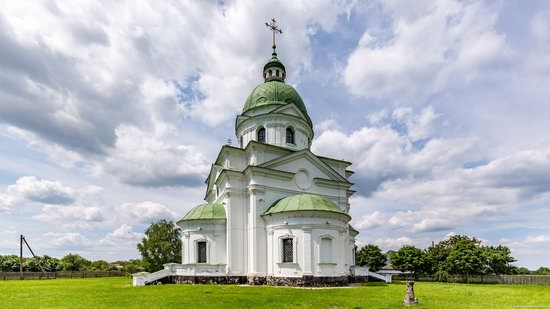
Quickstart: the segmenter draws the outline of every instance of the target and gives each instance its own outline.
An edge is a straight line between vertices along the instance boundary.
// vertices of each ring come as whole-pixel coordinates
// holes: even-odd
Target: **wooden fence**
[[[509,284],[532,285],[546,285],[550,286],[550,275],[499,275],[501,276],[493,275],[470,275],[467,281],[464,276],[448,276],[447,281],[445,282],[454,283],[465,283],[482,284]],[[428,276],[420,276],[415,279],[417,281],[436,281],[434,277]],[[405,280],[408,278],[402,275],[393,276],[393,280]]]
[[[86,278],[109,277],[118,277],[127,275],[122,271],[61,271],[57,272],[23,272],[23,280],[34,279],[45,279],[68,278]],[[21,279],[21,272],[0,272],[0,280],[17,280]]]

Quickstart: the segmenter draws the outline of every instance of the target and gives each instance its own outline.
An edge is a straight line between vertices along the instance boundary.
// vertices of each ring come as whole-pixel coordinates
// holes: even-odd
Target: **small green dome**
[[[274,104],[284,105],[289,104],[295,104],[303,113],[307,115],[307,111],[302,99],[296,90],[291,86],[281,81],[274,80],[265,82],[257,86],[248,97],[243,108],[243,113],[249,110],[260,106]]]
[[[272,206],[263,214],[266,215],[277,213],[300,211],[318,211],[331,212],[340,214],[345,215],[349,217],[349,215],[344,212],[333,202],[323,197],[317,195],[311,194],[299,194],[295,195],[292,195],[281,199],[272,204]]]
[[[201,220],[211,220],[226,219],[226,214],[224,206],[221,204],[215,203],[213,204],[202,204],[195,207],[190,210],[180,221]]]
[[[274,67],[282,68],[282,69],[286,71],[286,70],[282,62],[277,58],[277,54],[275,52],[272,54],[272,58],[264,65],[264,71],[269,68]]]

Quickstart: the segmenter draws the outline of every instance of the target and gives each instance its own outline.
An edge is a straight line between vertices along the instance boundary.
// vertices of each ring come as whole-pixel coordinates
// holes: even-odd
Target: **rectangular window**
[[[206,242],[202,241],[204,242],[197,242],[197,254],[198,252],[197,259],[197,263],[207,263],[207,253]]]
[[[321,238],[320,249],[320,263],[332,263],[332,239],[328,238]]]
[[[283,262],[293,262],[293,239],[289,238],[288,239],[284,239],[282,240],[283,252]]]

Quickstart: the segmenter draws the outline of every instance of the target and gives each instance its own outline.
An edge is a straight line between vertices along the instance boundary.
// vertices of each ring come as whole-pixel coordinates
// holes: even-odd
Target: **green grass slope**
[[[139,287],[132,287],[130,278],[94,278],[92,279],[62,279],[50,280],[0,281],[0,308],[117,308],[122,307],[145,308],[251,308],[401,308],[406,286],[402,283],[387,284],[373,283],[358,287],[316,289],[261,286],[209,285],[166,285]],[[490,285],[472,285],[420,282],[415,284],[415,291],[420,303],[416,308],[512,308],[517,307],[550,306],[550,286]]]

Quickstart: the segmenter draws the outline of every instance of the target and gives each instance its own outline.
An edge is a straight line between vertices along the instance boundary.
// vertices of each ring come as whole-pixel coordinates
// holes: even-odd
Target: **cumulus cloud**
[[[370,120],[370,126],[360,128],[348,134],[336,129],[326,129],[314,142],[314,151],[329,156],[338,156],[333,145],[338,144],[338,150],[346,153],[353,163],[355,182],[364,198],[352,202],[352,210],[356,202],[369,206],[360,210],[354,210],[355,219],[354,224],[361,229],[371,229],[378,228],[378,232],[404,229],[414,233],[430,233],[449,230],[474,222],[492,221],[509,214],[530,203],[543,203],[550,200],[550,178],[546,171],[550,170],[550,144],[535,145],[508,155],[486,160],[479,164],[465,167],[471,152],[476,150],[473,139],[434,138],[430,127],[438,114],[431,108],[415,112],[409,108],[399,107],[393,110],[383,110]],[[420,137],[426,142],[419,145],[413,140]],[[384,205],[392,205],[391,209],[384,209]],[[423,133],[409,134],[410,131]]]
[[[17,204],[25,202],[32,202],[44,204],[48,204],[65,205],[73,203],[77,197],[77,192],[71,188],[62,184],[61,182],[43,179],[38,179],[34,176],[23,176],[18,179],[15,184],[8,186],[5,194],[0,195],[0,209],[6,209]]]
[[[378,239],[373,242],[375,244],[379,246],[384,250],[395,250],[400,248],[405,245],[414,245],[414,241],[410,238],[408,237],[403,236],[396,238],[392,238]]]
[[[381,226],[384,225],[385,221],[385,215],[380,212],[376,211],[372,213],[364,216],[360,218],[355,227],[359,229],[373,229]]]
[[[58,233],[51,232],[45,234],[45,236],[52,237],[51,244],[56,247],[64,248],[71,248],[86,247],[91,245],[92,243],[87,237],[81,234],[76,232]]]
[[[164,205],[157,203],[146,201],[145,202],[135,203],[125,203],[117,207],[117,211],[122,215],[136,222],[143,223],[147,223],[162,219],[173,220],[177,219],[177,214],[169,209]]]
[[[505,63],[512,53],[506,42],[505,36],[497,32],[495,28],[498,15],[478,1],[466,3],[451,0],[411,5],[405,1],[385,1],[381,3],[384,12],[388,13],[392,20],[390,29],[369,29],[363,35],[356,48],[350,55],[343,73],[343,79],[350,92],[356,95],[374,97],[412,97],[423,98],[444,89],[470,82],[486,71],[497,69]]]
[[[426,218],[421,221],[421,222],[414,224],[412,228],[412,232],[422,232],[443,231],[453,229],[449,220],[439,219]]]
[[[42,209],[41,213],[32,217],[34,219],[41,221],[53,223],[61,223],[67,225],[89,226],[89,224],[96,223],[104,221],[105,218],[102,211],[99,207],[70,206],[45,205]]]
[[[550,235],[539,235],[537,236],[529,236],[525,241],[528,243],[543,243],[550,242]]]
[[[133,246],[142,238],[146,236],[142,233],[139,233],[134,231],[132,226],[125,224],[123,224],[117,228],[111,232],[110,232],[103,238],[98,242],[103,245],[114,246],[123,246],[128,247]]]
[[[432,122],[436,119],[434,109],[427,106],[417,115],[407,108],[396,108],[393,112],[386,111],[374,125],[362,127],[348,134],[338,129],[325,130],[313,142],[313,151],[326,156],[340,157],[342,153],[346,153],[347,159],[353,162],[356,175],[361,181],[360,185],[365,186],[360,188],[364,193],[369,194],[377,189],[381,183],[393,179],[424,178],[441,170],[461,166],[460,160],[472,146],[472,141],[468,139],[453,139],[431,138],[430,129]],[[423,147],[417,147],[414,143],[417,138],[427,139]],[[333,147],[336,143],[340,147]]]

